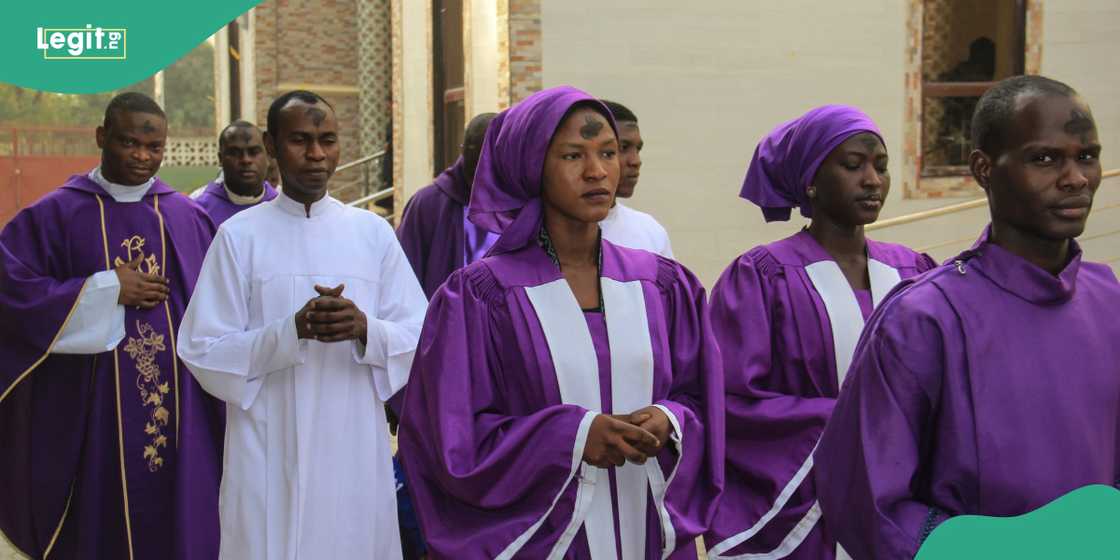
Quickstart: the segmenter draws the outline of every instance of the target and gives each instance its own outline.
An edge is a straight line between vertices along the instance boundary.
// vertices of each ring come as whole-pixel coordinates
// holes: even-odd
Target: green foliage
[[[126,91],[137,91],[153,96],[154,80],[150,78],[118,90],[95,94],[63,94],[27,89],[9,84],[0,84],[0,122],[36,126],[57,126],[92,127],[101,124],[106,106],[113,96]],[[165,110],[168,114],[170,134],[175,135],[177,130],[198,129],[212,130],[214,123],[214,86],[212,45],[204,41],[165,70]]]
[[[206,129],[207,133],[212,133],[215,121],[214,108],[214,81],[213,48],[208,42],[204,42],[185,55],[165,71],[165,98],[171,131],[186,129]]]

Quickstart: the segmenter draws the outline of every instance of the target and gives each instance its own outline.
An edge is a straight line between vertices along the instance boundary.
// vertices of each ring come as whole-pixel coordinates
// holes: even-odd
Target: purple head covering
[[[597,104],[617,135],[617,127],[608,110],[594,97],[571,86],[560,86],[535,93],[493,119],[487,131],[473,183],[468,218],[476,224],[501,235],[488,254],[499,254],[520,249],[537,238],[542,218],[541,199],[544,163],[552,137],[573,105],[583,102]]]
[[[780,125],[761,140],[756,149],[739,195],[760,207],[767,222],[789,220],[792,208],[799,207],[802,215],[811,219],[811,208],[807,195],[807,190],[824,159],[838,146],[852,136],[864,132],[871,132],[883,140],[879,129],[871,118],[855,107],[843,105],[826,105],[811,110],[800,117]]]

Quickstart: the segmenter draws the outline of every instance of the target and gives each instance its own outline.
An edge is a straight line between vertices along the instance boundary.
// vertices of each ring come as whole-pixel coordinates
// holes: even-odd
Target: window
[[[921,52],[921,109],[920,176],[925,177],[968,176],[968,156],[972,148],[970,140],[971,117],[979,97],[998,80],[1024,73],[1026,8],[1024,0],[924,0],[922,19]]]

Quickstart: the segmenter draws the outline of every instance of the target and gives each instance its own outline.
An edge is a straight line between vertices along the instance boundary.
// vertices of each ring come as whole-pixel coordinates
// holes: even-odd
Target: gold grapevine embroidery
[[[169,425],[170,411],[164,404],[171,391],[169,383],[161,380],[161,373],[157,361],[158,353],[166,351],[165,336],[156,332],[151,324],[137,320],[136,325],[139,338],[129,337],[124,349],[135,363],[138,373],[136,384],[143,405],[151,409],[149,420],[145,425],[145,434],[151,438],[143,453],[143,458],[147,460],[149,471],[156,472],[164,465],[164,459],[160,454],[160,448],[167,448],[167,438],[163,429]],[[138,257],[142,259],[138,270],[146,274],[159,275],[160,268],[155,254],[145,254],[143,249],[146,243],[145,237],[135,235],[122,241],[120,245],[126,252],[126,258],[114,257],[114,266],[121,266]]]
[[[125,248],[126,252],[127,258],[123,259],[119,256],[114,258],[114,266],[118,267],[132,261],[133,258],[140,257],[143,259],[139,268],[140,272],[148,274],[159,275],[160,268],[155,254],[144,255],[143,248],[147,241],[141,236],[135,235],[121,242],[121,246]]]
[[[162,432],[169,422],[170,410],[163,405],[170,392],[169,383],[160,379],[161,372],[156,361],[158,353],[166,350],[164,335],[155,332],[154,328],[148,323],[137,321],[137,330],[140,338],[129,338],[124,349],[133,360],[139,373],[136,382],[143,405],[151,408],[150,419],[145,426],[145,433],[153,439],[144,447],[143,457],[148,460],[148,468],[153,473],[165,464],[159,453],[159,449],[167,446],[167,436]]]

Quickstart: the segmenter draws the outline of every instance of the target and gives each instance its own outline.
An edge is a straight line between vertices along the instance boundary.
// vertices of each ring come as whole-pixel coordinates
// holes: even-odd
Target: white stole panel
[[[581,406],[592,411],[602,411],[598,365],[593,341],[582,311],[566,280],[559,279],[547,284],[526,288],[528,298],[538,317],[552,358],[563,403]],[[603,277],[601,281],[612,373],[612,409],[614,413],[628,414],[651,404],[653,387],[653,353],[643,289],[640,281],[622,282]],[[568,549],[580,527],[584,528],[593,558],[612,558],[616,556],[613,512],[615,498],[610,491],[608,471],[583,463],[580,469],[575,511],[567,529],[551,551],[550,558],[561,558]],[[646,516],[652,470],[656,470],[658,512],[662,512],[666,482],[654,457],[644,465],[627,464],[616,469],[620,540],[624,558],[645,558]],[[666,535],[666,545],[672,542],[672,535]],[[665,519],[663,525],[672,528]]]
[[[805,269],[813,285],[823,302],[829,319],[838,381],[838,386],[842,387],[864,325],[864,319],[854,292],[837,263],[831,259],[809,264]],[[873,303],[876,308],[890,291],[900,280],[900,275],[896,269],[873,259],[868,259],[868,267]]]

